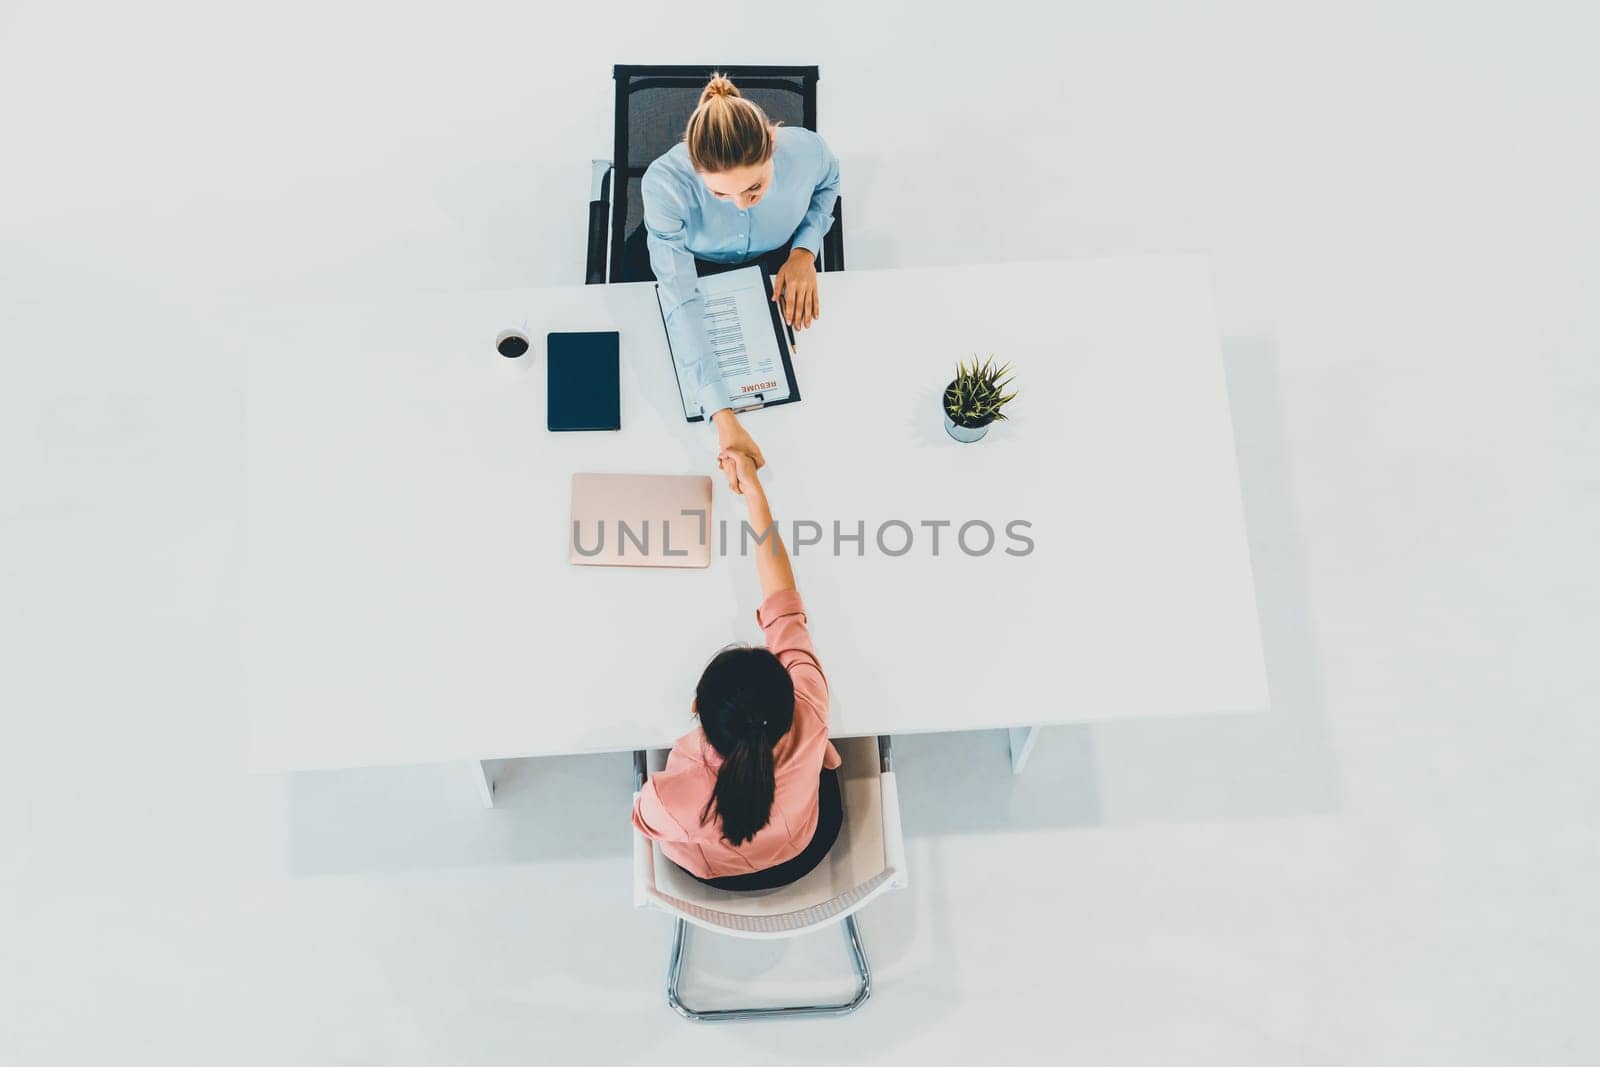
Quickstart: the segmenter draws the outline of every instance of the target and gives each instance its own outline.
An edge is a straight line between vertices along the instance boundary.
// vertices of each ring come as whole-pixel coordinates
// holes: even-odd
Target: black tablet
[[[547,339],[548,384],[547,401],[547,426],[550,431],[620,430],[619,335],[615,332],[551,332]]]

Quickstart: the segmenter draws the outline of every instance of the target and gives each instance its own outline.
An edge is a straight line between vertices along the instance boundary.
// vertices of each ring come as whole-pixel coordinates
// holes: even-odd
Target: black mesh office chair
[[[625,240],[642,226],[641,182],[648,165],[679,141],[712,71],[721,71],[738,86],[742,95],[760,106],[772,120],[816,131],[816,89],[819,67],[694,66],[614,66],[616,88],[614,160],[593,160],[586,283],[647,280],[646,276],[628,277],[638,269],[624,263]],[[834,222],[824,239],[819,270],[831,271],[844,269],[842,196],[834,206]]]

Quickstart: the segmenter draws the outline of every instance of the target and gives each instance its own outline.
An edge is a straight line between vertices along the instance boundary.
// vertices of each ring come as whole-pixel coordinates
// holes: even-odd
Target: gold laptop
[[[575,565],[596,566],[707,567],[710,561],[712,530],[712,481],[706,476],[649,475],[576,473],[572,480],[569,561]]]

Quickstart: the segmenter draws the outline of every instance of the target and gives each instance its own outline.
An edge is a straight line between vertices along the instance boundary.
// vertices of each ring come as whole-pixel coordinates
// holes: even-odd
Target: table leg
[[[483,808],[493,808],[495,803],[494,798],[496,783],[488,761],[472,761],[466,766]]]
[[[1013,775],[1018,775],[1022,773],[1042,728],[1038,726],[1010,728],[1008,732]]]

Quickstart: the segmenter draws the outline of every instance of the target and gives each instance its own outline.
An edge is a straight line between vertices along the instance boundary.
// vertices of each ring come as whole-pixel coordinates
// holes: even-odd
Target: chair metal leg
[[[688,923],[677,918],[668,972],[667,997],[669,1005],[684,1019],[701,1022],[747,1021],[763,1019],[811,1016],[843,1016],[855,1011],[871,996],[871,981],[869,967],[854,914],[845,917],[843,923],[858,982],[855,994],[849,1001],[831,1004],[706,1010],[696,1010],[684,1003],[678,992],[684,958]]]

